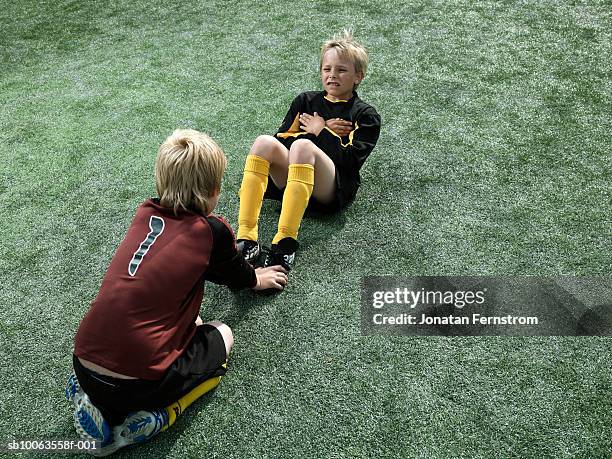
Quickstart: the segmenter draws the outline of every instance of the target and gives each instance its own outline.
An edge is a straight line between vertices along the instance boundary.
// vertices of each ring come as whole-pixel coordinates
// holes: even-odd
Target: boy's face
[[[363,78],[362,72],[357,73],[353,62],[339,55],[335,48],[331,48],[323,55],[321,70],[321,76],[323,87],[327,92],[328,96],[333,100],[347,100],[351,98],[353,90],[355,84],[359,84]]]

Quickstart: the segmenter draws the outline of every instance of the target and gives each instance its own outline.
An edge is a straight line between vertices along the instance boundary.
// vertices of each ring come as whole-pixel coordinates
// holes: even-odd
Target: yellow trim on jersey
[[[353,143],[354,134],[359,128],[359,127],[358,123],[355,123],[355,129],[350,132],[349,135],[349,140],[348,144],[344,145],[345,147],[351,145],[352,147]]]
[[[347,100],[333,100],[327,97],[329,96],[325,95],[324,98],[330,102],[335,103],[340,103],[344,102],[345,103],[349,101]]]
[[[286,132],[276,134],[277,137],[281,138],[296,137],[302,135],[309,134],[306,132],[300,130],[300,124],[299,119],[300,113],[298,113],[295,118],[292,124]]]
[[[345,148],[353,145],[353,139],[355,131],[359,128],[359,127],[358,123],[355,123],[355,129],[350,132],[348,138],[349,136],[349,142],[345,144],[342,143],[342,139],[339,135],[329,128],[325,126],[325,129],[338,138],[340,141],[341,146]]]

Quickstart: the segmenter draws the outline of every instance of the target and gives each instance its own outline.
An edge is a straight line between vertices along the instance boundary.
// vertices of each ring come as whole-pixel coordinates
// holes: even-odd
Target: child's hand
[[[272,288],[282,290],[287,285],[288,279],[285,268],[279,265],[277,265],[264,268],[257,268],[255,271],[257,278],[257,284],[252,290],[263,290]]]
[[[300,128],[304,131],[314,134],[316,137],[325,127],[325,122],[324,118],[318,115],[315,111],[313,116],[305,113],[300,114],[299,120],[300,122]]]
[[[348,136],[353,129],[353,125],[352,122],[338,118],[334,118],[325,121],[325,126],[333,131],[338,135],[342,137]]]

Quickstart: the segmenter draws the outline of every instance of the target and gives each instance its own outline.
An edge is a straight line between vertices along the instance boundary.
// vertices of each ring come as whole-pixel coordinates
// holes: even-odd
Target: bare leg
[[[290,151],[279,141],[274,136],[262,135],[257,138],[252,146],[251,153],[256,155],[270,162],[270,174],[276,186],[280,189],[286,187],[289,164],[312,164],[315,169],[315,181],[313,195],[319,202],[327,203],[332,200],[335,192],[335,176],[336,172],[334,163],[327,155],[312,142],[306,139],[298,139],[292,145]]]
[[[255,140],[252,146],[250,154],[253,154],[262,158],[270,163],[270,175],[276,186],[281,189],[286,186],[289,162],[289,150],[279,141],[275,137],[267,135],[262,135]]]
[[[335,176],[336,172],[334,163],[327,155],[312,142],[306,139],[297,139],[291,146],[289,153],[289,161],[287,185],[283,197],[281,212],[278,223],[278,230],[272,241],[273,247],[283,245],[279,250],[288,256],[298,247],[290,240],[296,241],[302,220],[310,199],[314,196],[317,200],[323,203],[329,203],[333,201],[335,190]],[[293,260],[290,255],[288,263]]]
[[[218,329],[222,336],[225,344],[226,352],[226,356],[229,357],[234,341],[233,334],[229,326],[219,321],[211,321],[206,323],[211,325]]]
[[[310,164],[314,166],[314,173],[315,175],[313,193],[312,194],[319,202],[328,203],[333,200],[336,189],[335,177],[336,171],[333,161],[320,149],[312,142],[306,139],[298,139],[293,143],[289,152],[289,164]]]

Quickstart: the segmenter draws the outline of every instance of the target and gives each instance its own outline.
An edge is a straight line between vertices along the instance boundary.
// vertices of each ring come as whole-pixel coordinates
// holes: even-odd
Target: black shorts
[[[79,361],[77,357],[73,356],[74,370],[81,387],[111,426],[122,424],[128,414],[135,411],[160,409],[168,406],[208,379],[225,374],[227,358],[224,340],[218,329],[207,323],[197,327],[196,333],[190,345],[172,365],[160,380],[126,379],[115,378],[99,374],[84,367]]]
[[[330,203],[323,203],[317,200],[313,197],[310,198],[307,208],[308,211],[319,213],[330,214],[338,212],[345,207],[348,203],[340,192],[337,187],[333,199]],[[268,180],[267,188],[264,195],[264,199],[268,199],[282,201],[285,188],[279,189],[269,175]]]

